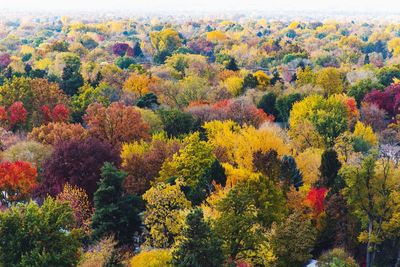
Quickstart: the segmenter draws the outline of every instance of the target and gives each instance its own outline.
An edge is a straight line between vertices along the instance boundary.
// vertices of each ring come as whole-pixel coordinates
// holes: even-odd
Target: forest
[[[358,267],[400,267],[400,23],[354,20],[283,20],[239,17],[234,19],[201,18],[181,20],[171,18],[143,17],[25,16],[0,19],[0,266],[14,267],[95,267],[99,266],[160,267]]]

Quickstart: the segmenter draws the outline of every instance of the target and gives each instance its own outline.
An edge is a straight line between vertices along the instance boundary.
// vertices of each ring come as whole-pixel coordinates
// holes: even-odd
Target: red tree
[[[27,112],[22,102],[18,101],[19,102],[15,102],[8,108],[9,118],[9,123],[11,128],[18,124],[21,124],[25,122],[27,117]]]
[[[37,184],[37,172],[36,168],[27,162],[20,161],[16,161],[15,163],[8,162],[4,162],[0,163],[0,190],[2,191],[1,198],[2,202],[7,204],[14,201],[19,201],[27,199],[30,193],[36,188]]]
[[[325,188],[311,188],[307,195],[305,200],[308,205],[310,205],[313,210],[314,214],[317,216],[322,213],[325,209],[324,204],[325,197],[328,190]]]
[[[52,113],[52,118],[53,122],[67,122],[69,119],[69,109],[63,104],[59,104],[55,106]]]

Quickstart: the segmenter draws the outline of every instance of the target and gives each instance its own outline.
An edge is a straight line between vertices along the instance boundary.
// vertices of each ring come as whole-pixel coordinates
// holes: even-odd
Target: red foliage
[[[325,188],[311,188],[306,197],[305,202],[310,205],[314,212],[314,214],[318,216],[320,214],[325,210],[324,204],[324,200],[327,192],[328,190]]]
[[[14,103],[9,107],[8,111],[10,115],[9,114],[9,119],[10,127],[12,127],[18,123],[24,123],[26,120],[27,116],[27,112],[22,102],[19,101]]]
[[[51,112],[50,108],[46,105],[43,105],[41,108],[42,114],[43,112],[43,117],[45,122],[50,122],[52,118]]]
[[[52,118],[53,122],[67,122],[69,119],[69,110],[66,106],[62,104],[59,104],[55,106],[52,113]]]
[[[2,122],[7,121],[8,117],[7,111],[6,110],[4,106],[0,106],[0,122]]]
[[[4,162],[0,163],[0,189],[3,193],[1,196],[2,200],[7,203],[13,201],[17,201],[26,199],[32,191],[36,188],[37,184],[37,170],[30,163],[21,161],[17,161],[14,163],[8,162]]]
[[[392,117],[393,117],[399,113],[400,101],[400,84],[393,84],[389,86],[382,92],[377,90],[375,90],[366,95],[364,99],[365,102],[376,104],[379,108],[384,110]]]

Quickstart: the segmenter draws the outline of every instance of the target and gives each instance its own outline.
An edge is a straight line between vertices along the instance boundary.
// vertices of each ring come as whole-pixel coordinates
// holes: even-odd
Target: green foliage
[[[336,248],[334,249],[329,251],[325,253],[318,258],[318,266],[325,267],[359,267],[359,266],[353,258],[341,248]]]
[[[124,56],[122,57],[118,57],[115,61],[115,65],[122,69],[128,69],[130,65],[135,64],[135,60],[131,57]]]
[[[299,214],[294,213],[288,216],[286,220],[281,223],[273,224],[269,236],[269,240],[275,256],[278,258],[277,263],[277,267],[298,266],[303,266],[311,257],[311,252],[314,246],[316,237],[316,232],[310,220]]]
[[[297,93],[293,93],[293,94],[284,95],[279,97],[276,99],[275,108],[278,112],[278,120],[282,121],[283,122],[287,122],[290,114],[290,112],[294,103],[300,101],[302,98],[301,94]]]
[[[183,231],[183,239],[173,253],[173,257],[172,264],[177,267],[184,267],[188,266],[195,267],[201,267],[205,266],[212,267],[221,267],[224,260],[221,247],[222,243],[214,234],[209,224],[203,220],[203,212],[197,208],[186,216],[186,226]]]
[[[256,250],[262,244],[266,241],[266,231],[274,221],[280,221],[283,217],[285,209],[284,206],[283,194],[274,182],[265,177],[259,176],[239,183],[229,191],[226,197],[220,200],[217,204],[217,209],[220,214],[215,223],[215,231],[223,241],[223,245],[224,253],[229,256],[233,260],[243,258],[253,258],[252,252]]]
[[[191,114],[186,112],[183,112],[177,109],[172,109],[174,110],[160,110],[158,111],[165,128],[164,129],[170,138],[171,137],[177,137],[184,134],[191,132],[194,126],[194,120]]]
[[[76,266],[79,259],[81,232],[73,228],[74,222],[73,214],[69,204],[60,202],[48,197],[41,206],[32,201],[26,204],[19,204],[0,213],[0,265],[5,266],[30,266],[34,267],[49,266],[66,266],[64,267]]]
[[[373,90],[380,90],[385,89],[383,85],[377,82],[375,82],[370,79],[365,79],[359,81],[348,89],[347,95],[353,97],[356,101],[359,108],[361,105],[361,103],[365,96],[367,94]]]
[[[140,219],[138,215],[140,206],[139,201],[135,196],[124,194],[123,181],[126,175],[126,174],[118,170],[110,163],[106,162],[102,168],[101,173],[101,179],[97,190],[94,194],[94,205],[95,211],[93,215],[91,228],[92,227],[93,231],[92,235],[95,240],[99,240],[110,235],[115,237],[116,240],[121,244],[128,244],[132,243],[133,235],[134,231],[139,231],[140,223]]]
[[[265,113],[272,115],[276,118],[278,117],[279,113],[275,106],[276,104],[276,98],[277,98],[275,94],[271,92],[267,93],[268,94],[263,95],[257,105],[257,108],[261,108]]]

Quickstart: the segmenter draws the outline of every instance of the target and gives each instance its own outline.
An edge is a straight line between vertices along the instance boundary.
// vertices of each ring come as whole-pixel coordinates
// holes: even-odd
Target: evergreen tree
[[[138,215],[139,211],[139,200],[133,196],[124,194],[123,185],[123,181],[126,175],[115,167],[110,163],[106,162],[102,169],[101,179],[97,190],[94,195],[94,202],[95,212],[92,218],[93,239],[98,240],[109,235],[114,235],[116,240],[118,240],[120,244],[130,244],[134,231],[139,231],[140,219]]]
[[[230,59],[227,65],[226,64],[226,68],[227,70],[238,71],[239,69],[236,63],[236,60],[234,58],[230,58]]]
[[[216,238],[209,224],[203,220],[203,212],[198,208],[188,214],[186,221],[187,227],[183,232],[184,239],[179,245],[176,251],[174,251],[173,256],[172,265],[179,267],[185,267],[189,266],[194,267],[213,267],[222,266],[224,260],[221,245],[222,247],[222,242]]]
[[[338,156],[336,151],[332,149],[329,149],[324,151],[321,157],[321,161],[320,170],[321,175],[319,183],[319,186],[328,188],[329,189],[333,189],[333,187],[338,187],[337,190],[341,189],[341,188],[345,185],[341,186],[341,179],[338,179],[338,173],[341,167],[341,164],[339,160],[338,161]]]
[[[139,42],[136,42],[133,48],[133,56],[135,57],[139,57],[143,56],[143,53],[141,49],[140,44]]]
[[[71,96],[77,93],[79,88],[84,84],[83,78],[79,71],[79,67],[77,70],[74,66],[71,66],[67,65],[63,70],[62,77],[61,86],[60,86],[67,95]]]
[[[183,188],[183,190],[187,198],[187,199],[191,201],[193,205],[199,205],[215,190],[213,182],[214,180],[218,184],[225,186],[226,184],[226,179],[225,170],[218,160],[215,160],[209,168],[205,172],[200,178],[196,185],[193,187],[189,187],[187,186]]]

